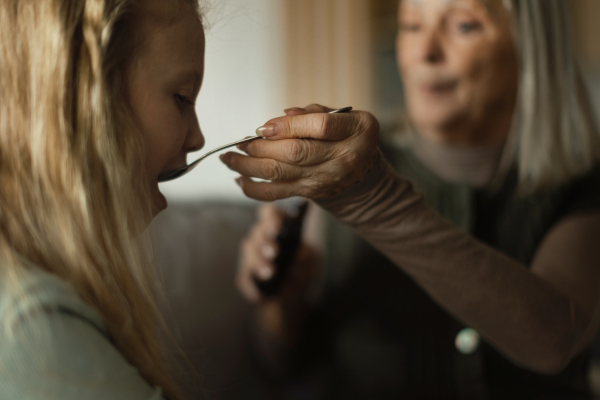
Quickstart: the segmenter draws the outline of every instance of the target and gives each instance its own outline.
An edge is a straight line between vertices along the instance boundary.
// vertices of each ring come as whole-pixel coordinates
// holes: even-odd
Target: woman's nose
[[[444,57],[444,52],[440,37],[438,32],[434,31],[429,31],[431,32],[426,32],[421,43],[421,48],[417,51],[419,51],[419,58],[423,61],[430,64],[434,64],[443,61]]]
[[[184,147],[186,152],[192,152],[197,151],[203,148],[205,143],[205,140],[203,135],[196,115],[195,114],[187,134],[185,143]]]

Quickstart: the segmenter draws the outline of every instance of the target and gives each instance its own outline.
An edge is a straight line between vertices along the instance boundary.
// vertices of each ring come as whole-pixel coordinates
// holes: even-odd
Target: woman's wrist
[[[352,227],[357,228],[374,223],[377,221],[384,222],[387,218],[385,214],[393,210],[388,205],[395,205],[394,210],[396,214],[401,210],[398,206],[398,202],[402,200],[403,206],[410,207],[416,202],[422,202],[422,197],[412,191],[412,184],[407,180],[398,176],[379,151],[372,167],[363,180],[351,187],[341,192],[323,199],[315,200],[317,204],[342,222]]]

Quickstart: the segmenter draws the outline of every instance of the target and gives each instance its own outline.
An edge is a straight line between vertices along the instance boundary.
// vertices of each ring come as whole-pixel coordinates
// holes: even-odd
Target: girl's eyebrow
[[[190,68],[188,69],[182,69],[174,73],[169,81],[169,85],[176,85],[192,83],[193,85],[192,91],[196,92],[199,90],[202,80],[202,75],[200,71],[196,68]]]
[[[197,81],[201,79],[201,74],[197,69],[193,68],[191,69],[181,70],[175,73],[176,79],[179,80],[192,80]]]

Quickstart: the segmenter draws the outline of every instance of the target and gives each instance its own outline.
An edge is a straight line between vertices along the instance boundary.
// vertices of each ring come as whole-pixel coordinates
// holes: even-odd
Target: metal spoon
[[[158,182],[166,182],[174,180],[190,172],[203,160],[209,156],[222,150],[244,143],[259,139],[264,139],[263,137],[255,136],[248,136],[243,139],[217,148],[205,154],[198,159],[192,163],[186,166],[173,170],[162,173],[158,178]],[[347,107],[330,112],[330,114],[339,113],[343,113],[351,111],[353,107]]]

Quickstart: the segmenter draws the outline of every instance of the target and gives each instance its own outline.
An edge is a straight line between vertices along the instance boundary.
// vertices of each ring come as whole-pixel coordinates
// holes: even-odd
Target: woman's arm
[[[485,338],[516,363],[541,373],[555,373],[563,369],[574,356],[589,344],[595,335],[599,323],[600,249],[595,240],[600,234],[600,213],[570,217],[561,222],[547,235],[539,249],[531,269],[461,232],[427,206],[418,194],[413,192],[409,182],[397,176],[381,158],[367,178],[353,188],[319,203],[336,217],[349,225],[416,280],[439,304],[466,324],[478,330]]]
[[[246,196],[261,200],[271,200],[299,195],[315,199],[328,211],[359,233],[410,275],[442,306],[466,324],[478,330],[485,338],[516,363],[538,372],[553,373],[561,370],[571,358],[589,344],[599,326],[600,250],[594,241],[600,231],[600,216],[573,217],[559,223],[545,239],[531,269],[461,232],[427,206],[408,181],[397,176],[376,150],[379,125],[373,116],[364,112],[330,115],[325,107],[313,105],[303,109],[293,109],[287,116],[274,119],[267,124],[268,140],[254,141],[242,147],[249,156],[229,153],[222,159],[228,166],[243,175],[240,184]],[[248,177],[260,177],[274,182],[254,182]]]

